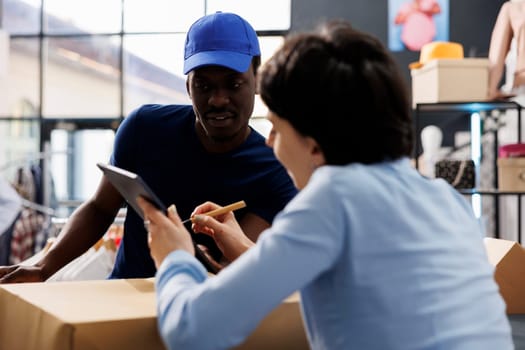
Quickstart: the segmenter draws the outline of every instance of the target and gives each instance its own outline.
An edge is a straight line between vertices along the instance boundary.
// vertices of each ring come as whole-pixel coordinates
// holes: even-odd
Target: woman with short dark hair
[[[167,217],[145,202],[141,204],[151,222],[150,245],[152,255],[159,268],[156,283],[159,306],[159,325],[162,336],[169,348],[220,349],[237,345],[254,329],[262,318],[294,291],[300,290],[303,319],[312,349],[512,349],[513,345],[505,308],[485,252],[479,225],[468,202],[445,181],[425,179],[412,167],[408,158],[413,147],[413,133],[407,93],[398,69],[389,53],[376,38],[355,30],[347,22],[335,21],[327,24],[315,33],[303,33],[290,38],[260,70],[259,92],[269,108],[268,118],[274,125],[267,142],[301,191],[274,220],[272,227],[264,231],[256,244],[251,243],[243,234],[232,213],[213,218],[202,214],[219,206],[206,202],[194,211],[194,229],[213,237],[225,255],[234,261],[216,276],[210,277],[195,257],[190,237],[176,214],[172,210]]]

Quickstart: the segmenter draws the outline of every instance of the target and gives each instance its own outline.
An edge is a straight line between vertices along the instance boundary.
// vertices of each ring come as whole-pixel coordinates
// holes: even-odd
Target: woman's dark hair
[[[355,30],[346,21],[331,21],[322,26],[318,32],[297,34],[286,39],[284,44],[259,71],[259,93],[269,109],[279,117],[288,121],[301,134],[312,137],[319,143],[328,164],[341,165],[356,162],[368,164],[410,155],[413,147],[413,129],[408,91],[396,63],[380,41],[368,34]]]

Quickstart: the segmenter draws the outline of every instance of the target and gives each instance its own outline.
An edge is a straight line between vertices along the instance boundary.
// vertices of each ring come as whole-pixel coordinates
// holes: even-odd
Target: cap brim
[[[253,56],[246,54],[228,51],[208,51],[197,53],[186,59],[185,58],[183,70],[184,74],[188,74],[192,70],[205,66],[222,66],[236,71],[242,73],[246,72],[249,69]]]
[[[422,67],[423,65],[422,63],[418,62],[413,62],[409,64],[409,68],[412,69],[418,69]]]

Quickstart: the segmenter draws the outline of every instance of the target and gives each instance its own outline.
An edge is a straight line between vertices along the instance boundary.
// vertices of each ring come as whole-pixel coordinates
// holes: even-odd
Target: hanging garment
[[[19,195],[11,185],[8,181],[0,177],[0,235],[10,227],[13,223],[15,219],[19,214],[21,209],[21,199]]]
[[[44,215],[38,213],[34,210],[29,208],[24,208],[22,211],[20,216],[16,222],[15,222],[11,240],[9,263],[12,264],[18,264],[32,256],[34,252],[35,237],[45,228],[44,225],[46,221]]]
[[[34,184],[34,202],[38,204],[44,204],[43,195],[43,184],[42,171],[39,165],[33,163],[30,167],[30,172],[31,172]]]
[[[6,229],[1,233],[0,234],[0,266],[2,266],[9,265],[11,249],[11,244],[13,232],[15,224],[16,221],[13,221],[11,225],[11,226]]]
[[[21,198],[11,185],[7,181],[0,177],[0,265],[7,265],[9,260],[10,252],[10,246],[12,234],[14,227],[14,223],[21,211]]]
[[[32,172],[29,168],[23,167],[17,168],[17,173],[16,178],[13,185],[15,189],[21,197],[32,202],[35,202],[35,183]]]

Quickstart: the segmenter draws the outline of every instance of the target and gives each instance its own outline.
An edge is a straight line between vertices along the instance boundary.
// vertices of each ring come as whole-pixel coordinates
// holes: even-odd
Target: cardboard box
[[[516,157],[512,158],[498,158],[497,164],[498,166],[498,189],[501,191],[525,191],[525,157]]]
[[[427,63],[421,68],[411,70],[412,84],[412,92],[413,108],[418,103],[457,102],[480,101],[486,100],[488,89],[488,72],[489,62],[487,58],[465,58],[463,59],[438,59],[432,60]]]
[[[34,283],[0,285],[0,349],[19,350],[99,350],[105,349],[148,350],[165,349],[157,330],[156,311],[156,303],[153,279],[130,279],[126,280],[112,280]],[[259,326],[239,349],[309,349],[302,324],[297,294],[286,300],[261,322]]]
[[[310,349],[303,326],[299,303],[300,299],[298,293],[295,293],[283,301],[279,307],[274,310],[263,320],[252,334],[240,346],[235,348],[237,350],[266,350],[270,349],[289,350],[306,350]]]
[[[499,286],[500,292],[507,305],[507,314],[525,314],[525,249],[517,242],[492,238],[485,238],[485,246],[490,263],[495,267],[495,280]]]
[[[165,349],[157,332],[154,286],[153,280],[136,279],[138,280],[113,280],[69,282],[33,283],[4,285],[0,286],[0,349],[38,350],[135,349]]]

